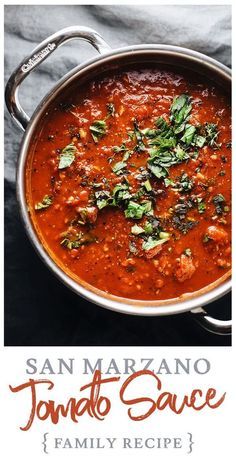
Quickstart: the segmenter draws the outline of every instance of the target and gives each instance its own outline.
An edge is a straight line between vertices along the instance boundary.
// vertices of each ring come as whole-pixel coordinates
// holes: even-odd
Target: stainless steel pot
[[[207,330],[220,334],[229,334],[231,329],[231,321],[221,321],[210,317],[202,307],[207,304],[221,297],[230,291],[231,285],[230,279],[219,281],[197,292],[173,300],[163,301],[139,301],[116,297],[95,289],[83,282],[79,283],[75,281],[63,272],[61,268],[55,263],[43,247],[36,234],[28,213],[25,194],[25,166],[29,148],[33,134],[39,122],[53,101],[74,83],[81,84],[109,70],[118,69],[125,65],[155,63],[174,65],[192,70],[211,79],[230,92],[231,78],[231,73],[229,69],[217,61],[195,51],[175,46],[156,44],[134,46],[113,50],[109,46],[98,33],[87,27],[73,26],[64,29],[52,35],[37,46],[30,56],[26,57],[12,74],[6,86],[6,104],[10,114],[15,121],[25,133],[21,145],[17,168],[17,195],[21,214],[26,231],[37,252],[45,263],[56,276],[74,292],[103,307],[116,311],[134,315],[151,316],[167,315],[190,311]],[[40,63],[51,55],[60,45],[73,39],[82,39],[89,42],[101,55],[75,68],[61,79],[39,104],[31,118],[25,112],[21,106],[18,97],[18,90],[21,83]]]

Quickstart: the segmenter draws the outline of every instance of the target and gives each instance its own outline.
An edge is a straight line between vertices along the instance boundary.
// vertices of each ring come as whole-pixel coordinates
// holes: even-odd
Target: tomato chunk
[[[151,249],[146,251],[145,254],[145,255],[147,259],[151,259],[157,255],[157,254],[161,252],[162,248],[162,245],[157,245],[157,246]]]
[[[176,277],[179,282],[183,282],[186,280],[190,279],[196,270],[196,267],[194,266],[192,258],[187,256],[184,254],[183,253],[180,257],[175,274]]]
[[[229,239],[228,237],[228,233],[223,229],[217,226],[209,226],[206,231],[206,236],[210,239],[216,242],[222,243],[223,244],[228,243]]]

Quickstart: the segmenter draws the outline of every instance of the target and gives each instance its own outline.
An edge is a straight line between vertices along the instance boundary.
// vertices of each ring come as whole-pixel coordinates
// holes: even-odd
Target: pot
[[[25,166],[31,140],[38,123],[54,100],[75,82],[83,83],[106,71],[118,69],[122,66],[140,63],[159,63],[186,68],[204,75],[223,87],[230,92],[231,76],[231,70],[215,60],[195,51],[175,46],[157,44],[131,46],[113,50],[109,46],[97,32],[89,28],[77,26],[73,26],[64,29],[52,35],[41,43],[33,50],[32,54],[24,59],[10,77],[6,87],[6,104],[10,114],[17,124],[25,132],[22,142],[17,167],[17,195],[22,219],[27,233],[34,247],[44,262],[56,276],[74,292],[96,304],[111,310],[135,315],[152,316],[168,315],[184,312],[191,312],[198,321],[202,325],[209,331],[220,334],[229,334],[231,329],[231,321],[223,321],[214,319],[207,314],[203,307],[213,301],[221,297],[230,291],[231,286],[230,275],[227,280],[222,279],[191,295],[184,295],[173,300],[159,301],[139,301],[116,297],[96,289],[84,283],[80,284],[64,273],[60,267],[55,263],[43,247],[35,232],[28,213],[25,194]],[[75,68],[61,79],[39,104],[30,119],[21,106],[18,97],[18,90],[21,83],[39,64],[51,55],[58,47],[73,39],[82,39],[88,42],[99,52],[99,56]]]

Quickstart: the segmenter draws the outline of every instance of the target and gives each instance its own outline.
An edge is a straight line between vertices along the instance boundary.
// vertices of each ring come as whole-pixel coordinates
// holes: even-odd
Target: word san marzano
[[[211,366],[209,360],[205,358],[199,358],[195,359],[187,358],[181,359],[177,358],[169,359],[164,358],[160,359],[148,358],[135,359],[131,358],[126,358],[120,359],[112,358],[104,360],[103,358],[97,358],[93,359],[83,358],[79,360],[74,358],[56,358],[52,359],[46,358],[40,361],[35,358],[30,358],[26,360],[26,374],[31,375],[39,374],[41,375],[86,374],[92,374],[97,370],[106,375],[129,375],[141,370],[151,370],[158,375],[167,374],[167,375],[194,374],[207,374],[210,370]]]
[[[125,406],[129,419],[136,421],[143,421],[155,413],[170,409],[175,414],[180,414],[186,409],[191,409],[198,412],[206,408],[215,409],[221,406],[224,401],[226,393],[220,394],[212,387],[203,389],[197,388],[185,393],[177,393],[170,391],[164,386],[160,377],[150,370],[145,369],[136,372],[127,377],[123,383],[120,376],[104,376],[99,369],[95,371],[92,380],[88,383],[81,386],[78,395],[66,398],[63,402],[59,403],[52,398],[53,396],[55,384],[49,379],[35,379],[31,378],[24,383],[16,386],[9,386],[11,392],[18,393],[22,391],[26,391],[28,395],[30,406],[29,411],[27,407],[27,417],[20,429],[24,431],[29,430],[36,419],[40,421],[49,421],[54,424],[56,424],[63,419],[67,418],[73,422],[78,423],[83,415],[87,415],[98,420],[102,420],[110,413],[112,406],[111,396],[114,402],[117,397],[112,388],[116,387],[121,405],[121,414]],[[48,392],[49,399],[45,400],[45,396]],[[44,399],[40,399],[41,394]]]

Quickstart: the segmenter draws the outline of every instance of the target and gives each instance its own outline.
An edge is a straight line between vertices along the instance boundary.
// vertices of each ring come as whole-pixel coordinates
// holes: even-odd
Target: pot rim
[[[56,276],[62,282],[75,293],[96,304],[104,308],[119,312],[133,315],[150,316],[168,315],[186,312],[210,303],[223,296],[231,290],[231,278],[226,281],[219,279],[211,284],[191,294],[193,296],[186,295],[170,300],[134,300],[127,298],[117,297],[97,289],[83,281],[79,282],[75,280],[67,274],[63,270],[50,255],[46,250],[39,238],[35,229],[28,210],[25,193],[25,166],[32,135],[36,127],[38,122],[52,102],[62,91],[82,74],[88,72],[92,67],[103,64],[116,57],[121,58],[130,54],[134,57],[141,53],[145,53],[147,56],[157,52],[158,56],[169,54],[181,56],[209,68],[213,71],[217,72],[230,79],[231,73],[230,69],[218,61],[203,54],[190,49],[171,45],[153,44],[146,44],[119,48],[93,58],[77,66],[69,72],[64,75],[39,103],[32,115],[21,143],[17,166],[16,182],[17,196],[22,220],[28,236],[30,240],[40,257],[47,266]]]

